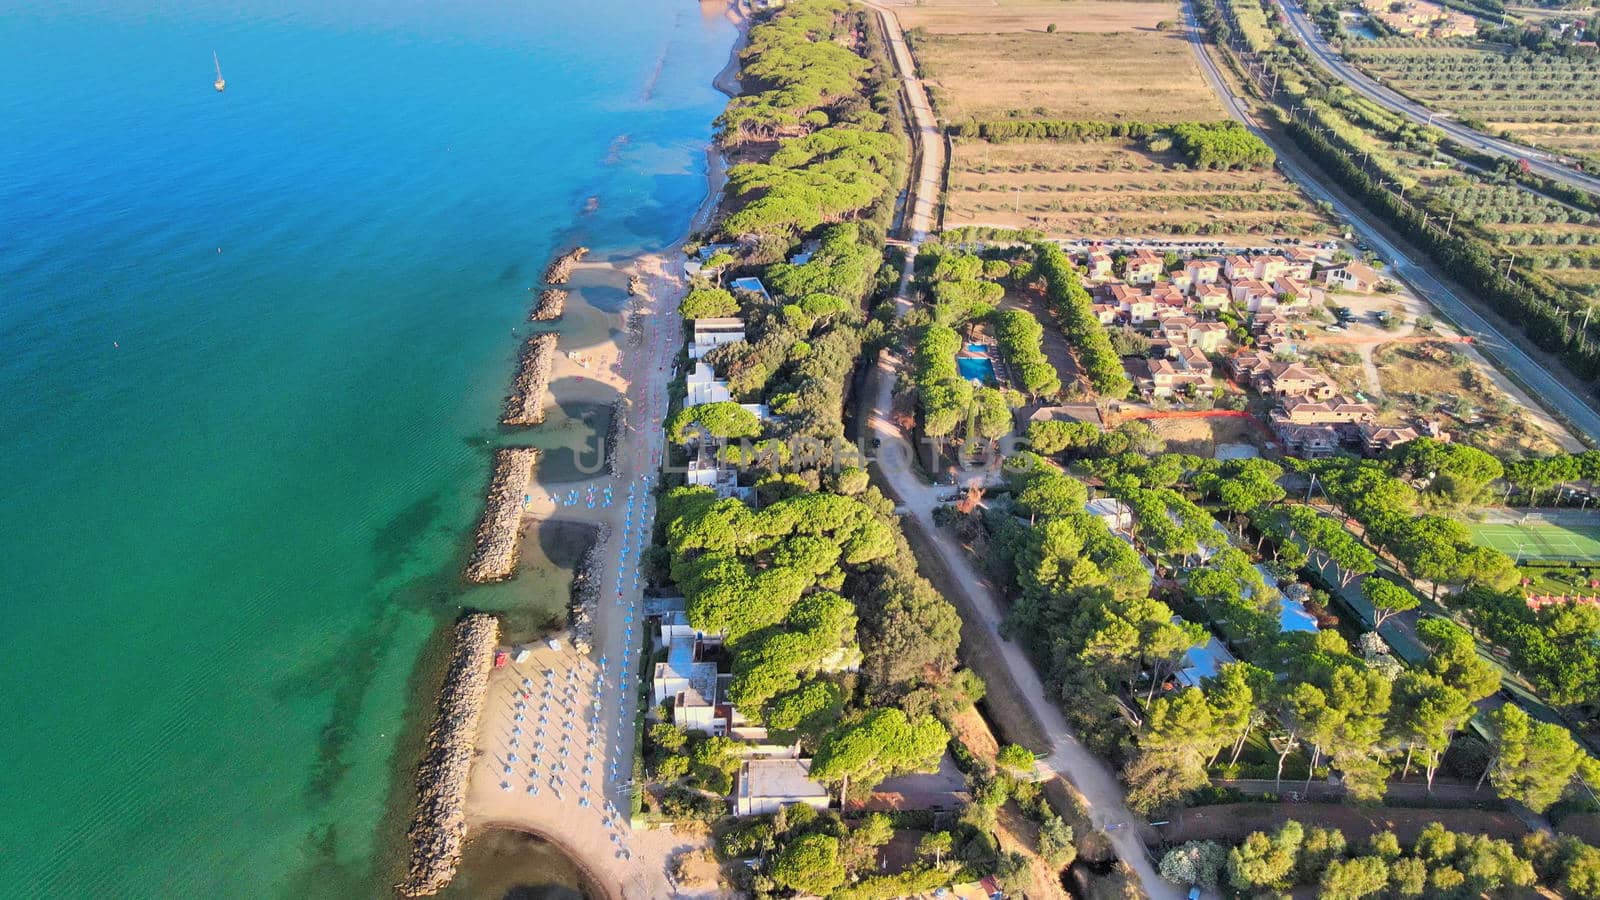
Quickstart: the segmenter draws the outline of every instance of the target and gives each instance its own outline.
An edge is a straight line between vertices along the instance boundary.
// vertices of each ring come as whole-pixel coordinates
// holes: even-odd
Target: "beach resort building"
[[[697,360],[685,380],[686,390],[684,404],[685,408],[711,403],[728,401],[732,399],[726,382],[716,378],[711,367]]]
[[[709,351],[720,345],[746,340],[745,324],[742,318],[734,317],[699,318],[692,321],[692,337],[688,345],[688,353],[691,360],[699,360]]]
[[[679,726],[713,735],[726,735],[731,713],[728,703],[720,701],[721,686],[716,663],[702,660],[702,654],[708,647],[721,645],[722,635],[708,635],[690,626],[682,609],[664,611],[661,615],[659,640],[667,649],[667,660],[655,665],[652,684],[652,704],[658,706],[671,702],[673,722]]]

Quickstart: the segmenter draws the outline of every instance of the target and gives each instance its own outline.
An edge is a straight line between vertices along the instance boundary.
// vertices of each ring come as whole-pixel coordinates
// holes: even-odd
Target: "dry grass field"
[[[1135,142],[1014,142],[994,144],[975,140],[956,140],[952,154],[945,227],[971,225],[1035,228],[1057,236],[1143,236],[1201,234],[1260,240],[1273,235],[1331,235],[1326,218],[1291,183],[1275,170],[1237,172],[1189,170],[1176,153],[1150,153]]]
[[[1129,0],[1023,0],[986,3],[932,1],[896,11],[912,40],[912,46],[941,116],[947,121],[1010,118],[1159,121],[1220,120],[1225,111],[1205,83],[1181,28],[1158,29],[1158,25],[1182,22],[1178,4],[1161,0],[1134,3]]]
[[[984,2],[969,0],[921,0],[914,6],[895,11],[905,29],[920,28],[931,34],[1027,32],[1046,33],[1048,26],[1055,23],[1059,32],[1089,33],[1127,31],[1154,31],[1158,22],[1174,18],[1172,6],[1163,2],[1128,2],[1124,0],[1003,0]]]
[[[1492,383],[1466,351],[1449,344],[1432,342],[1419,344],[1390,344],[1379,347],[1373,355],[1388,406],[1380,415],[1380,422],[1396,425],[1415,416],[1431,416],[1441,421],[1457,440],[1499,455],[1514,449],[1527,453],[1549,453],[1560,449],[1517,403]]]

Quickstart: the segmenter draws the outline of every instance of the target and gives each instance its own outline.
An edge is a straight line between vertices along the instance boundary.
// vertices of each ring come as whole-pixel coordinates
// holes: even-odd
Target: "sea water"
[[[735,36],[719,10],[688,0],[405,1],[0,2],[0,717],[0,894],[53,897],[362,897],[389,891],[445,629],[465,606],[515,610],[527,622],[559,614],[574,543],[558,535],[517,583],[468,591],[458,578],[496,445],[516,438],[495,427],[540,273],[553,251],[581,241],[602,261],[664,246],[680,235],[706,189],[704,145],[724,99],[709,86]],[[604,411],[562,410],[597,431]],[[213,91],[213,50],[220,58],[227,91]],[[609,288],[588,299],[615,304]]]

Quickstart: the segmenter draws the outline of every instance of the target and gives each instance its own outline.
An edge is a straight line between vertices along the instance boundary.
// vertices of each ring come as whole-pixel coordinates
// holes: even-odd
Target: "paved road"
[[[1461,332],[1472,337],[1476,347],[1526,388],[1527,392],[1587,440],[1600,442],[1600,412],[1551,374],[1510,339],[1448,289],[1426,269],[1412,261],[1386,238],[1364,212],[1344,203],[1280,150],[1277,158],[1286,173],[1316,199],[1329,202],[1339,216],[1352,224],[1366,242],[1376,249],[1397,273]],[[1190,3],[1183,4],[1191,42],[1206,77],[1231,114],[1276,149],[1275,142],[1253,118],[1244,102],[1230,91],[1201,39],[1202,31]]]
[[[1285,12],[1288,23],[1308,49],[1328,70],[1354,90],[1377,103],[1418,123],[1438,128],[1465,146],[1498,157],[1525,159],[1534,172],[1573,187],[1593,192],[1600,192],[1600,179],[1556,162],[1549,154],[1477,131],[1424,106],[1379,83],[1348,62],[1323,39],[1301,5],[1295,0],[1276,0]]]
[[[1146,827],[1126,808],[1123,790],[1111,769],[1077,741],[1022,648],[1001,638],[997,631],[1004,614],[964,553],[945,532],[933,525],[932,512],[938,503],[935,489],[924,483],[913,467],[910,442],[891,419],[893,390],[901,360],[885,350],[878,359],[869,429],[880,444],[877,468],[904,504],[904,514],[913,517],[935,544],[962,594],[956,605],[967,614],[968,626],[986,629],[992,642],[1001,649],[1004,661],[1030,710],[1047,734],[1055,750],[1038,764],[1044,775],[1065,777],[1084,797],[1090,819],[1099,828],[1106,829],[1119,857],[1134,871],[1147,895],[1154,900],[1177,900],[1182,891],[1159,876],[1151,862],[1141,833]],[[916,176],[906,228],[913,246],[906,263],[896,301],[897,319],[910,309],[909,280],[915,248],[932,228],[944,161],[943,139],[893,12],[875,6],[883,21],[909,101],[921,163]]]

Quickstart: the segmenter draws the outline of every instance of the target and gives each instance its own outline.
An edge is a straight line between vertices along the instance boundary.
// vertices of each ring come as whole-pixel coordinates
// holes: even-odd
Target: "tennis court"
[[[1496,549],[1518,560],[1600,561],[1600,526],[1582,525],[1558,525],[1545,522],[1531,521],[1521,524],[1468,524],[1474,543]]]

